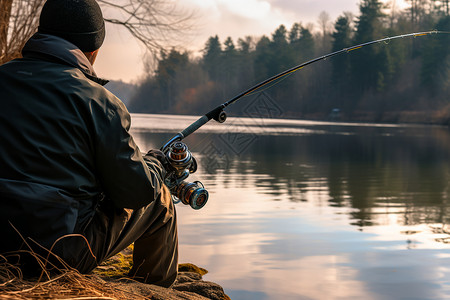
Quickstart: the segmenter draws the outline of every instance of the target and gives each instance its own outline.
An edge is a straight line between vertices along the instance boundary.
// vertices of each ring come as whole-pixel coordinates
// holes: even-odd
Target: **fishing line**
[[[263,87],[275,81],[293,73],[301,69],[306,66],[314,63],[343,53],[347,53],[373,44],[384,42],[389,42],[395,39],[414,37],[415,38],[435,34],[450,34],[448,31],[443,31],[433,30],[431,31],[418,32],[399,35],[391,37],[387,37],[353,46],[346,48],[318,57],[286,70],[259,83],[210,111],[201,117],[196,121],[170,139],[162,148],[163,150],[168,148],[174,141],[180,141],[197,130],[209,121],[213,119],[220,123],[226,122],[226,114],[223,109],[232,104],[241,98],[242,98],[258,91]],[[271,87],[277,83],[276,81],[274,84],[266,88],[266,89]]]

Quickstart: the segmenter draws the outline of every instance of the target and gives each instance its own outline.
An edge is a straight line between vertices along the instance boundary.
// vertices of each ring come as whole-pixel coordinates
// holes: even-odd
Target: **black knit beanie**
[[[40,17],[38,32],[58,36],[67,40],[75,45],[84,52],[91,52],[99,49],[103,42],[105,37],[105,26],[101,10],[96,0],[47,0],[42,9]]]

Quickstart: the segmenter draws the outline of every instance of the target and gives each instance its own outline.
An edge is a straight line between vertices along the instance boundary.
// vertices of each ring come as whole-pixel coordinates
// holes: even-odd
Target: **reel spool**
[[[173,189],[173,195],[179,199],[182,203],[186,205],[190,205],[192,208],[197,210],[202,208],[206,203],[208,199],[209,195],[207,191],[199,180],[192,183],[183,181]]]

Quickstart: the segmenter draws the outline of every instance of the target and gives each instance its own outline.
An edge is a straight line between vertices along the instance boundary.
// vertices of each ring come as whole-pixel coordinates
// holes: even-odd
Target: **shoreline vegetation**
[[[36,280],[24,279],[20,268],[10,263],[5,256],[0,256],[0,299],[71,299],[75,300],[102,299],[125,299],[129,300],[140,299],[165,300],[200,300],[204,299],[223,300],[229,300],[222,287],[216,283],[205,281],[201,278],[208,271],[189,263],[178,265],[179,273],[176,281],[171,288],[165,288],[150,284],[142,283],[126,276],[132,265],[132,247],[129,247],[106,261],[89,274],[85,275],[69,267],[58,270],[57,274],[50,275],[44,268],[40,276]]]

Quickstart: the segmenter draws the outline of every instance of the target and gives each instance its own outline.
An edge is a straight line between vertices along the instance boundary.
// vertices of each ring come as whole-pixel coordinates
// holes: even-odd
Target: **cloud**
[[[222,42],[228,37],[232,37],[235,41],[246,36],[261,36],[264,34],[268,35],[276,29],[280,24],[286,23],[287,17],[276,8],[274,8],[267,0],[249,0],[245,1],[239,0],[216,0],[206,1],[202,0],[203,2],[197,6],[197,11],[201,16],[199,27],[201,27],[195,39],[191,43],[191,49],[202,49],[208,37],[218,35]],[[190,4],[189,6],[197,4],[199,0],[187,0]]]
[[[310,22],[314,23],[317,19],[320,12],[324,11],[330,14],[333,20],[334,19],[345,11],[349,11],[356,12],[358,8],[357,5],[357,1],[353,0],[341,0],[337,1],[323,0],[299,0],[295,1],[285,0],[269,0],[272,6],[287,14],[294,14],[297,20],[303,22],[301,23],[306,23]]]
[[[226,8],[230,12],[245,18],[258,20],[262,18],[265,18],[269,16],[271,12],[271,4],[267,1],[249,0],[245,1],[239,0],[218,0],[221,7]]]

